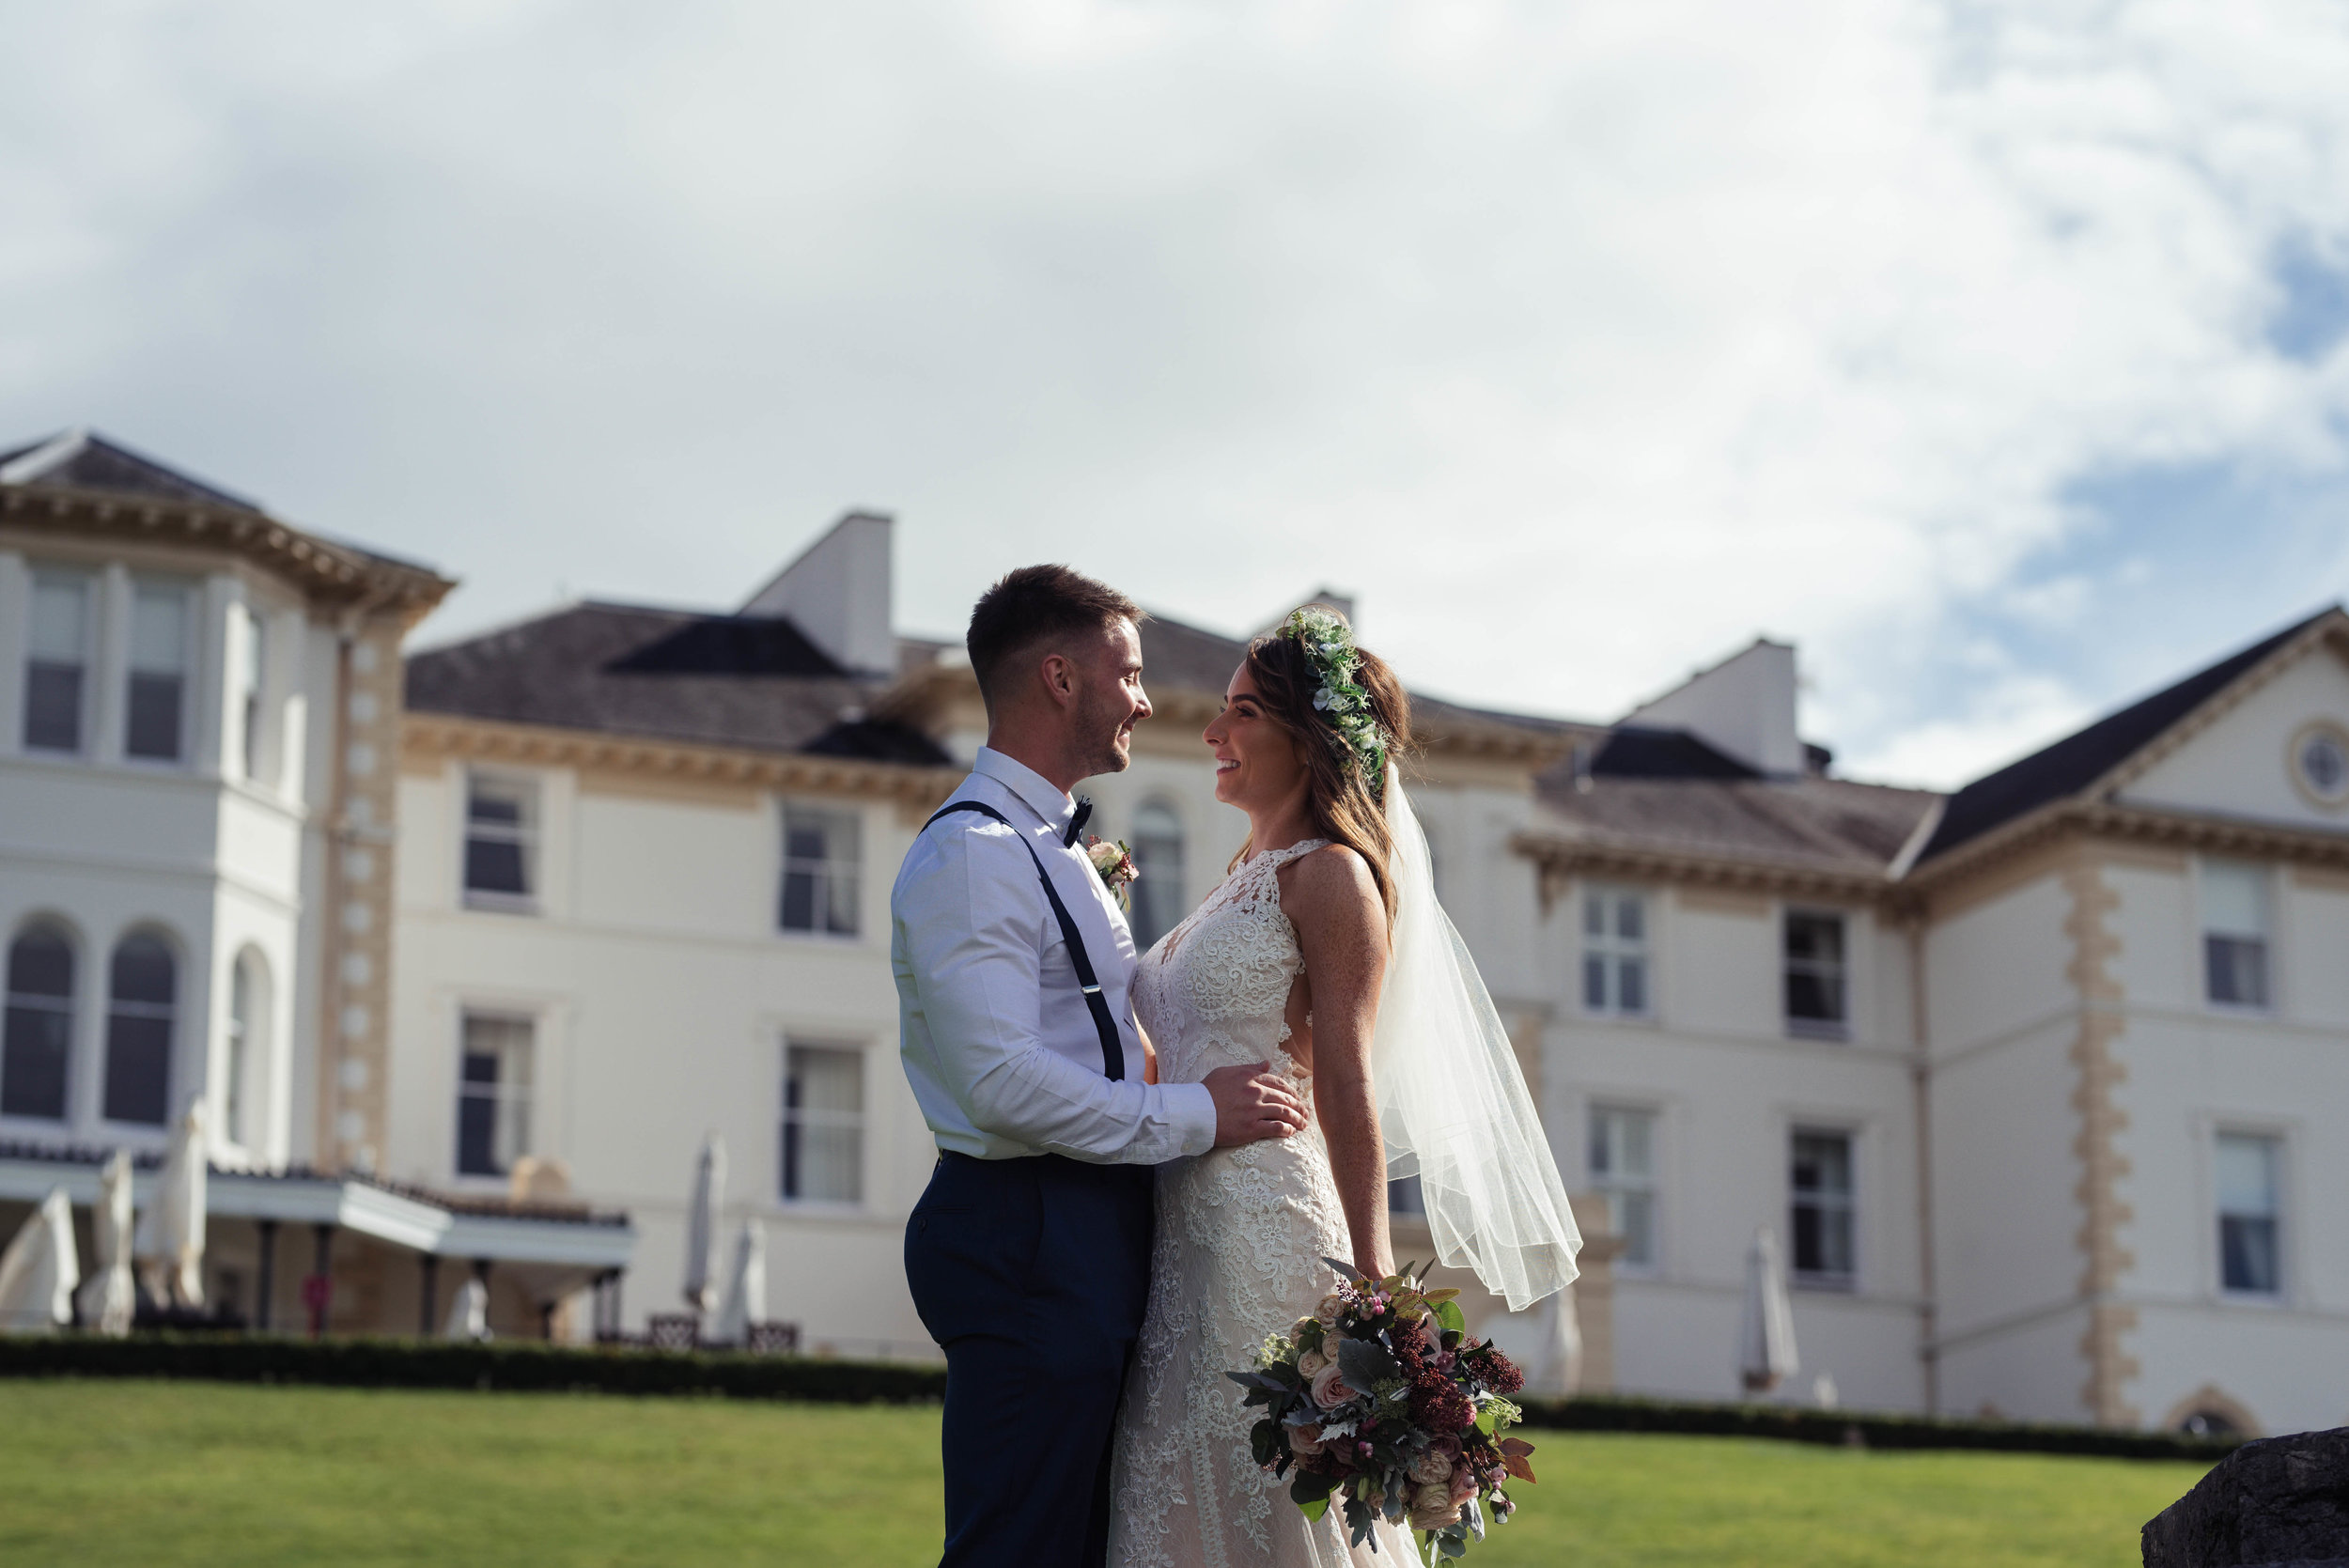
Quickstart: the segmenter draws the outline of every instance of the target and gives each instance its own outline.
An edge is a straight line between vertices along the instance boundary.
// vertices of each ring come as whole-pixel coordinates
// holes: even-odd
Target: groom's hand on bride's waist
[[[1268,1062],[1252,1065],[1223,1067],[1208,1073],[1204,1079],[1217,1110],[1217,1147],[1238,1145],[1269,1138],[1285,1138],[1305,1127],[1307,1114],[1302,1101],[1286,1079],[1270,1072]]]

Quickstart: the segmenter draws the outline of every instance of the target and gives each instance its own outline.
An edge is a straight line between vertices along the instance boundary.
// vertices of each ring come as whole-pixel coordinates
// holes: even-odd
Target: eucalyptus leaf
[[[1369,1278],[1350,1264],[1342,1260],[1325,1255],[1323,1261],[1346,1278],[1358,1283],[1370,1283]]]
[[[1401,1366],[1385,1347],[1373,1341],[1347,1339],[1339,1343],[1337,1358],[1342,1375],[1348,1386],[1360,1391],[1369,1390],[1379,1382],[1401,1378]]]

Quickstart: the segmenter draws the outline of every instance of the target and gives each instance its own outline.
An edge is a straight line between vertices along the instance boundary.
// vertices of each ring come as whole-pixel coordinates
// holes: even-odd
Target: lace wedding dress
[[[1311,1118],[1311,1076],[1286,1054],[1285,1003],[1303,967],[1294,929],[1280,905],[1279,867],[1326,844],[1316,839],[1252,857],[1138,962],[1136,1012],[1157,1048],[1161,1082],[1199,1081],[1217,1067],[1268,1061],[1295,1082],[1308,1103],[1309,1126],[1296,1136],[1218,1150],[1158,1167],[1156,1234],[1148,1310],[1119,1422],[1112,1473],[1112,1568],[1337,1568],[1337,1564],[1408,1568],[1418,1560],[1408,1535],[1380,1523],[1377,1547],[1349,1548],[1337,1507],[1311,1522],[1252,1457],[1248,1432],[1256,1416],[1223,1373],[1245,1368],[1265,1338],[1310,1313],[1336,1281],[1325,1257],[1349,1258],[1352,1250],[1321,1130]]]

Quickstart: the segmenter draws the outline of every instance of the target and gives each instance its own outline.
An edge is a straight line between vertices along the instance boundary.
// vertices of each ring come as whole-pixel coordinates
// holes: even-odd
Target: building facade
[[[385,1178],[395,775],[400,742],[400,644],[452,584],[428,570],[319,537],[98,436],[77,431],[0,456],[0,933],[7,1011],[0,1033],[0,1226],[60,1184],[78,1207],[85,1250],[101,1155],[126,1147],[139,1159],[142,1202],[176,1122],[200,1107],[215,1169],[205,1305],[236,1320],[284,1327],[312,1311],[304,1281],[324,1281],[318,1309],[333,1327],[416,1326],[470,1269],[492,1270],[502,1320],[526,1327],[547,1290],[606,1275],[628,1257],[627,1228],[583,1209],[453,1204]]]
[[[714,1132],[728,1151],[724,1220],[764,1231],[770,1313],[834,1354],[933,1355],[902,1283],[901,1232],[933,1153],[896,1062],[885,899],[899,859],[984,737],[984,716],[959,648],[899,636],[891,623],[892,523],[852,513],[732,611],[582,603],[449,645],[394,657],[443,580],[359,551],[332,557],[383,589],[325,588],[221,543],[133,526],[122,475],[52,459],[0,477],[0,928],[15,945],[0,1103],[66,1109],[0,1121],[18,1155],[159,1143],[161,1124],[109,1117],[114,1060],[139,1061],[143,947],[104,992],[97,958],[150,926],[192,976],[175,996],[165,1104],[197,1089],[240,1133],[224,1159],[428,1204],[476,1234],[343,1265],[336,1326],[408,1329],[430,1268],[496,1222],[602,1244],[503,1265],[505,1325],[584,1333],[582,1289],[599,1281],[605,1327],[678,1310],[696,1155]],[[1704,1399],[1739,1397],[1735,1340],[1746,1249],[1766,1226],[1792,1265],[1801,1395],[1825,1373],[1851,1405],[2101,1423],[2281,1430],[2349,1420],[2349,1237],[2317,1205],[2344,1172],[2349,1065],[2349,617],[2329,610],[1951,795],[1846,781],[1797,732],[1795,650],[1762,642],[1614,723],[1571,723],[1422,700],[1411,791],[1436,855],[1439,889],[1502,1012],[1602,1267],[1579,1295],[1585,1385]],[[1090,783],[1097,831],[1131,844],[1143,871],[1132,917],[1144,944],[1206,894],[1243,836],[1197,741],[1244,644],[1162,617],[1143,628],[1155,718],[1137,730],[1132,769]],[[189,581],[187,765],[164,776],[128,754],[165,669],[149,577]],[[60,650],[86,645],[86,755],[31,743],[65,721]],[[60,950],[71,954],[65,1069],[16,1042],[54,1039]],[[304,757],[290,804],[243,784],[244,755],[271,780]],[[181,862],[144,889],[145,834],[167,834]],[[330,548],[248,507],[248,530]],[[1426,1243],[1398,1188],[1397,1250]],[[265,986],[236,977],[248,948],[267,965]],[[86,573],[85,621],[57,584]]]

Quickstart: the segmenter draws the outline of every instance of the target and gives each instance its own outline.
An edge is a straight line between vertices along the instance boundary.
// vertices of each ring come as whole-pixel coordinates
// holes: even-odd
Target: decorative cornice
[[[963,775],[962,770],[858,759],[692,744],[424,712],[410,711],[403,716],[402,749],[412,755],[606,770],[659,781],[763,789],[823,791],[874,797],[922,806],[941,804]]]
[[[2069,799],[2053,802],[1927,863],[1899,884],[1921,898],[1942,892],[2028,851],[2067,836],[2078,835],[2331,868],[2349,868],[2349,832],[2156,808]]]
[[[1872,905],[1896,916],[1916,912],[1936,897],[2034,850],[2066,839],[2103,840],[2279,862],[2349,872],[2349,832],[2142,807],[2066,800],[2049,804],[1902,877],[1775,860],[1666,847],[1614,839],[1528,831],[1513,836],[1510,847],[1540,866],[1546,901],[1574,875],[1664,881]]]
[[[1821,866],[1797,862],[1711,853],[1699,849],[1664,848],[1617,840],[1521,832],[1510,839],[1511,849],[1534,861],[1540,869],[1545,908],[1567,880],[1581,875],[1671,882],[1891,908],[1902,901],[1903,887],[1879,874]]]
[[[46,484],[0,486],[0,521],[24,528],[117,539],[225,551],[275,573],[329,604],[392,611],[412,623],[435,607],[456,583],[426,568],[400,564],[319,537],[265,515],[235,507],[162,498],[147,498]]]

